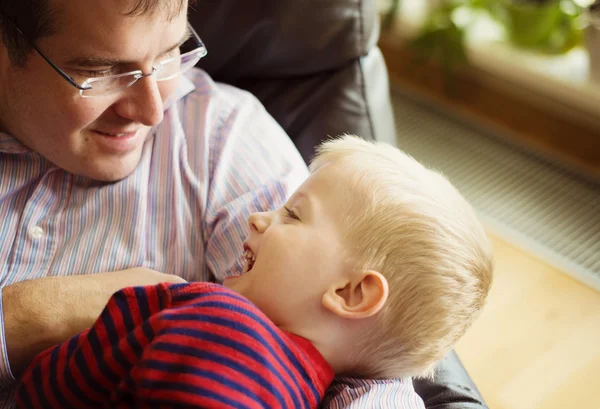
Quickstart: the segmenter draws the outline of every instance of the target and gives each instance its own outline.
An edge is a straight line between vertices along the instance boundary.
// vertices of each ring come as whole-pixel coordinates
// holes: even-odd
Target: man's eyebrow
[[[87,68],[104,67],[126,64],[131,62],[124,60],[87,56],[89,57],[76,57],[71,59],[66,62],[66,65],[76,67]]]
[[[66,62],[67,66],[87,68],[106,67],[112,66],[133,64],[135,61],[126,60],[109,58],[92,56],[86,56],[84,57],[76,57],[71,59]],[[161,52],[157,57],[157,59],[171,52],[185,43],[190,38],[192,34],[188,28],[182,38],[174,45]]]

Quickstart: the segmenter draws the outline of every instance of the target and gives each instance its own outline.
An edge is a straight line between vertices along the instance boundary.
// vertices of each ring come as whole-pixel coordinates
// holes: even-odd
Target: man
[[[186,21],[187,0],[0,0],[0,27],[3,33],[0,48],[0,277],[2,289],[0,300],[0,407],[10,407],[12,384],[35,354],[91,326],[112,293],[126,286],[197,280],[221,280],[227,275],[240,271],[248,214],[280,205],[308,174],[301,158],[281,128],[249,93],[214,83],[205,73],[193,70],[181,75],[206,53],[203,45]],[[343,407],[351,402],[352,396],[337,395],[330,406]],[[400,387],[391,390],[400,399],[411,392]],[[389,394],[381,398],[393,402]]]

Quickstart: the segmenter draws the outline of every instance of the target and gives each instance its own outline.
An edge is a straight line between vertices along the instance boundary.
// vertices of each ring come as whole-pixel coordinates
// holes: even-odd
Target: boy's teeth
[[[244,257],[249,260],[253,262],[256,260],[256,256],[251,250],[247,249],[244,253]]]

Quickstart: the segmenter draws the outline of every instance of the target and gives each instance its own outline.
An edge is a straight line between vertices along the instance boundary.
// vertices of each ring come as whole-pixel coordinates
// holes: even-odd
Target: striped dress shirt
[[[307,176],[307,170],[299,154],[282,129],[251,94],[224,84],[216,84],[201,70],[192,70],[182,81],[174,97],[166,108],[163,122],[154,128],[144,147],[139,165],[131,175],[117,183],[100,183],[63,171],[7,134],[0,133],[0,286],[39,277],[84,274],[119,270],[141,266],[181,276],[188,281],[222,280],[226,276],[242,270],[243,241],[248,233],[247,218],[251,212],[268,210],[281,205],[287,197]],[[331,408],[403,408],[422,408],[422,403],[408,381],[372,383],[352,380],[340,380],[332,390]],[[4,336],[4,321],[0,296],[0,407],[12,408],[14,379],[10,369]]]
[[[17,397],[18,409],[100,409],[106,407],[124,409],[152,408],[177,409],[317,409],[334,375],[332,369],[319,352],[308,340],[280,330],[250,301],[219,284],[197,282],[185,284],[161,284],[153,286],[126,288],[115,293],[91,329],[41,353],[27,369],[18,387]]]

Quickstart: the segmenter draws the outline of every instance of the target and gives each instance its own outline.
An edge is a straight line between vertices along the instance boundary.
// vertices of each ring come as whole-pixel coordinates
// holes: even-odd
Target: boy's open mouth
[[[246,245],[244,247],[244,254],[245,262],[244,269],[243,273],[245,274],[251,270],[256,260],[256,256],[252,250]]]

